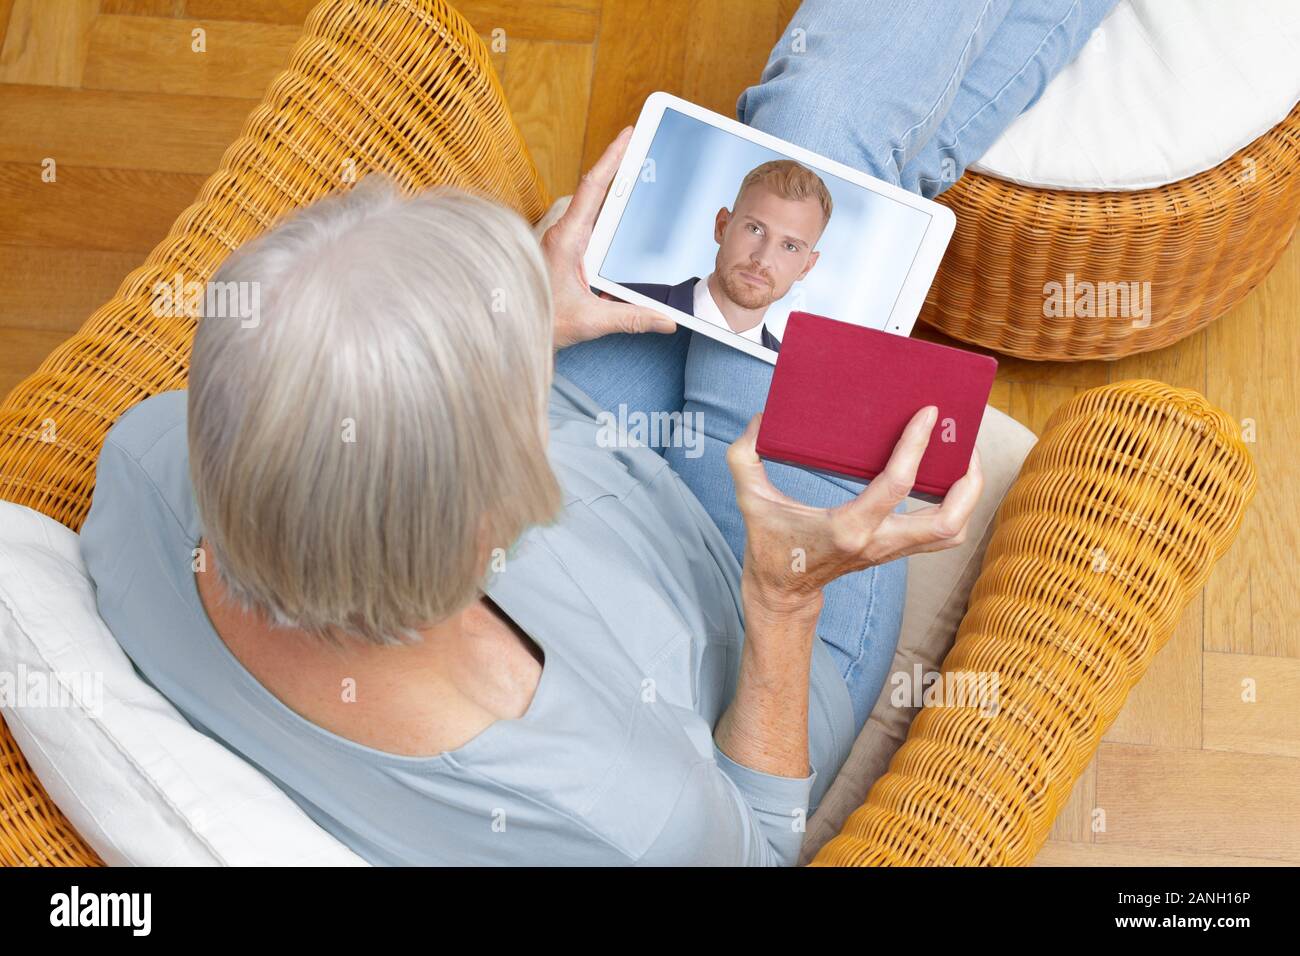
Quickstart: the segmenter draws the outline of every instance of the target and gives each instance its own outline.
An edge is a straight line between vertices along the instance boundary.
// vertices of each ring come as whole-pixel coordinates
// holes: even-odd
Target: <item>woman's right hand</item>
[[[554,315],[554,348],[559,349],[613,333],[675,332],[678,326],[672,318],[653,310],[626,303],[605,294],[597,295],[591,290],[585,270],[584,259],[602,204],[631,138],[632,127],[627,127],[612,142],[592,169],[584,175],[564,213],[541,237],[541,247],[550,276]]]
[[[948,549],[961,544],[983,483],[978,450],[973,453],[968,472],[951,487],[941,505],[930,505],[904,515],[893,510],[910,492],[937,416],[937,408],[929,405],[916,413],[907,425],[885,469],[854,499],[830,509],[807,506],[785,495],[772,484],[755,449],[762,414],[753,416],[745,432],[729,447],[727,456],[747,534],[742,586],[746,601],[757,601],[762,609],[776,613],[797,611],[820,605],[822,588],[839,576],[912,554]]]

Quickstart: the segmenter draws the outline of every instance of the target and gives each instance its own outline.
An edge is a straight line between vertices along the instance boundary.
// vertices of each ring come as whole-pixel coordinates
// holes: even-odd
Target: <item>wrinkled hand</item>
[[[541,246],[550,276],[555,315],[554,345],[556,349],[616,332],[647,332],[673,333],[678,328],[672,319],[655,311],[594,294],[590,289],[583,261],[602,202],[630,140],[632,128],[628,127],[613,141],[593,168],[584,175],[564,215],[542,235]]]
[[[931,505],[903,515],[893,511],[910,492],[937,416],[937,408],[928,405],[912,417],[885,468],[855,499],[829,509],[810,507],[786,496],[771,483],[755,448],[762,414],[754,416],[744,433],[728,448],[727,459],[748,533],[743,573],[747,594],[772,611],[794,611],[818,601],[824,586],[842,575],[913,554],[954,548],[964,542],[967,525],[982,488],[983,479],[978,450],[973,453],[968,472],[951,487],[941,505]]]

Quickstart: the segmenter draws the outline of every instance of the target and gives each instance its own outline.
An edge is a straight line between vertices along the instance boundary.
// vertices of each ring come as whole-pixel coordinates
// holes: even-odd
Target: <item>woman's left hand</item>
[[[554,347],[558,349],[615,332],[676,332],[677,325],[671,318],[649,309],[596,295],[590,289],[583,261],[602,202],[630,140],[632,128],[628,127],[613,141],[593,168],[584,175],[565,213],[542,235],[541,246],[550,276],[554,308]]]

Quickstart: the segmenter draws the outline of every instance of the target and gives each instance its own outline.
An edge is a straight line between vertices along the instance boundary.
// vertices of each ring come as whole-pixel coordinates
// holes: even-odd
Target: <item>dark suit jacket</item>
[[[689,315],[694,315],[694,296],[696,284],[700,281],[700,277],[693,277],[675,286],[649,283],[619,283],[627,288],[637,292]],[[764,324],[761,329],[762,346],[779,352],[781,341],[771,334]]]

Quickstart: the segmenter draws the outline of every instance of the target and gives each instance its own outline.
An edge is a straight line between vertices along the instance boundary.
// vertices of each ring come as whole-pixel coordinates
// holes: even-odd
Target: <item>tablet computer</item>
[[[789,313],[800,311],[834,316],[838,320],[904,336],[910,333],[956,223],[948,208],[827,158],[666,93],[657,92],[648,97],[596,223],[584,260],[589,285],[616,297],[664,312],[680,323],[774,364]]]

